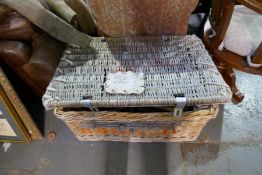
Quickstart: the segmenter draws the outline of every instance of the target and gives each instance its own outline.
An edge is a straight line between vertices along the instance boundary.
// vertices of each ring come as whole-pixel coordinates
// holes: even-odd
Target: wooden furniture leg
[[[253,63],[258,64],[262,64],[262,41],[260,45],[258,48],[252,58],[253,58],[252,61]]]
[[[236,100],[232,102],[236,103],[239,103],[243,101],[244,97],[244,95],[240,92],[236,86],[236,78],[234,73],[232,69],[232,68],[229,67],[225,64],[221,62],[217,62],[217,64],[216,64],[218,68],[218,69],[222,75],[227,84],[230,86],[231,90],[233,93],[233,100]]]

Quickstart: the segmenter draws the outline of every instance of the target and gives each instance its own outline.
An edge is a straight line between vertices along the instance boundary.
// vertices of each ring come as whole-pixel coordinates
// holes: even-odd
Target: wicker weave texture
[[[200,133],[208,121],[216,117],[218,113],[219,109],[217,105],[207,108],[191,112],[185,112],[182,117],[174,117],[168,112],[160,112],[140,113],[103,111],[99,112],[81,111],[67,111],[57,107],[54,115],[64,121],[74,134],[80,141],[112,141],[135,142],[172,142],[193,141],[197,139]]]
[[[158,36],[114,38],[105,38],[103,37],[93,38],[90,48],[69,48],[65,51],[61,61],[53,79],[50,84],[43,98],[44,105],[47,109],[55,107],[81,107],[85,106],[100,107],[106,107],[149,106],[175,106],[176,102],[176,96],[182,94],[187,98],[187,105],[203,104],[224,103],[231,101],[231,93],[230,89],[223,79],[205,48],[201,40],[194,35],[186,35],[184,36]],[[145,91],[141,94],[110,94],[105,92],[104,87],[104,83],[108,73],[113,73],[119,71],[125,72],[128,71],[144,73]]]

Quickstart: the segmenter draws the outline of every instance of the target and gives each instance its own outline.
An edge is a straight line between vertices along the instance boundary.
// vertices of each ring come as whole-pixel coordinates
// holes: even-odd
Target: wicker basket
[[[55,116],[62,119],[80,141],[112,141],[135,142],[175,142],[192,141],[196,140],[202,130],[208,121],[216,117],[219,110],[218,105],[211,106],[184,113],[182,117],[173,117],[170,112],[125,112],[105,111],[97,112],[68,110],[60,108],[55,108]]]
[[[186,99],[186,106],[202,105],[218,103],[226,103],[231,101],[232,94],[230,89],[223,79],[205,48],[201,40],[194,35],[186,35],[184,36],[146,36],[115,38],[106,38],[100,37],[92,39],[91,48],[69,48],[65,51],[54,77],[48,87],[43,99],[43,103],[46,109],[57,107],[87,107],[91,108],[112,107],[141,107],[164,106],[177,106],[177,96],[183,95]],[[111,73],[122,72],[129,72],[138,73],[143,73],[144,77],[144,91],[140,94],[113,94],[105,92],[106,80]]]
[[[97,141],[106,140],[111,141],[146,142],[170,142],[191,141],[196,139],[203,128],[208,121],[216,116],[217,107],[210,107],[214,104],[231,102],[232,93],[230,89],[223,79],[205,48],[201,40],[194,35],[187,35],[183,36],[139,36],[133,37],[111,38],[100,37],[92,38],[89,48],[83,48],[69,47],[64,53],[56,72],[43,97],[43,103],[46,109],[56,108],[55,115],[64,121],[68,125],[79,140],[84,141]],[[139,75],[144,75],[138,81],[134,81],[131,86],[140,84],[142,81],[144,90],[140,94],[136,93],[110,93],[106,90],[108,81],[112,80],[110,75],[120,73],[126,74],[129,72]],[[156,108],[160,109],[172,107],[172,110],[165,111],[145,112],[121,112],[125,108]],[[187,106],[198,106],[201,105],[208,105],[209,107],[195,111],[186,112],[179,118],[172,115],[181,116],[181,109]],[[104,110],[103,108],[114,108],[113,111]],[[127,86],[127,84],[123,83],[119,85]],[[119,107],[121,111],[115,111]]]

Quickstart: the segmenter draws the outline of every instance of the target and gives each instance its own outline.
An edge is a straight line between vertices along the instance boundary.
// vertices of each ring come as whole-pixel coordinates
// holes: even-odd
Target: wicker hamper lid
[[[93,108],[98,107],[161,106],[176,106],[176,96],[182,95],[185,96],[187,105],[226,103],[231,101],[232,95],[230,89],[223,79],[205,48],[201,40],[194,35],[187,35],[183,36],[154,36],[115,38],[107,38],[101,37],[93,38],[91,44],[91,48],[80,48],[70,47],[65,51],[54,76],[48,87],[43,99],[43,103],[46,109],[57,107],[89,107]],[[109,73],[120,72],[125,72],[131,71],[137,73],[143,73],[144,77],[144,91],[140,94],[118,94],[106,93],[104,84]]]

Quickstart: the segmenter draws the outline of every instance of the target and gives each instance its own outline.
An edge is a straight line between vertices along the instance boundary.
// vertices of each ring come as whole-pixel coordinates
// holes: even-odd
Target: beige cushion
[[[224,47],[228,50],[238,54],[242,56],[249,56],[253,54],[258,47],[262,40],[262,15],[259,14],[241,5],[237,5],[234,10],[232,18],[227,32],[223,42],[222,43],[220,47],[221,49]]]

